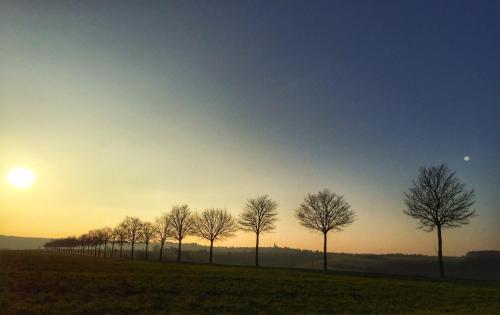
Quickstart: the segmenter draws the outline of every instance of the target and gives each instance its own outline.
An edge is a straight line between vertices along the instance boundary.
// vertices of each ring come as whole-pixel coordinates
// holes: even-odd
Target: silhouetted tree
[[[436,229],[438,238],[438,257],[440,277],[445,277],[442,253],[442,228],[455,228],[469,223],[469,219],[475,215],[475,210],[470,210],[475,201],[475,195],[474,190],[467,190],[465,184],[461,183],[454,173],[444,164],[420,169],[418,178],[413,181],[413,185],[405,195],[405,203],[407,207],[404,211],[404,213],[418,220],[420,225],[417,227],[429,232]]]
[[[168,238],[172,236],[172,227],[170,215],[167,212],[160,217],[155,218],[154,231],[158,240],[159,240],[160,244],[159,261],[163,261],[162,260],[164,245],[167,239]]]
[[[85,249],[87,245],[87,234],[83,234],[79,236],[80,245],[80,249],[79,253],[82,255],[85,254]]]
[[[107,243],[109,242],[113,235],[113,230],[109,227],[104,227],[99,230],[101,240],[104,245],[104,257],[106,257],[107,249]]]
[[[240,215],[238,222],[242,230],[256,233],[256,240],[255,261],[257,268],[259,265],[259,237],[262,232],[269,232],[275,229],[275,225],[277,213],[276,209],[278,206],[276,202],[271,199],[266,195],[264,195],[253,199],[249,199],[246,204],[244,210]]]
[[[120,251],[119,255],[120,259],[122,257],[123,245],[127,240],[127,234],[124,228],[123,224],[119,224],[114,230],[115,231],[116,239],[120,246]]]
[[[117,239],[116,229],[112,229],[111,238],[110,236],[111,246],[111,252],[110,257],[113,258],[115,254],[115,246]]]
[[[82,235],[82,240],[86,248],[86,252],[85,251],[84,254],[86,253],[86,255],[89,256],[91,252],[92,240],[92,238],[90,234],[88,233],[86,233]]]
[[[140,219],[136,217],[126,217],[124,221],[122,223],[127,239],[130,242],[131,246],[131,259],[135,258],[134,257],[134,247],[136,242],[140,235],[140,232],[142,227],[142,223]]]
[[[213,244],[215,240],[222,240],[234,236],[234,234],[237,230],[237,223],[228,211],[224,209],[206,209],[201,214],[195,216],[193,233],[197,236],[205,239],[210,242],[210,254],[209,261],[211,265],[213,261]]]
[[[155,235],[154,230],[154,226],[149,222],[144,222],[141,227],[140,232],[140,240],[145,243],[145,260],[149,259],[148,258],[148,250],[150,241],[154,240]]]
[[[100,229],[96,229],[95,232],[95,234],[97,245],[98,250],[97,255],[98,256],[100,257],[101,251],[101,247],[103,242],[103,238],[102,231]]]
[[[181,247],[182,239],[192,231],[193,225],[193,218],[187,205],[183,205],[179,206],[174,206],[170,213],[170,220],[172,227],[172,238],[178,241],[178,251],[177,262],[181,262]]]
[[[95,230],[90,230],[88,233],[90,237],[92,246],[93,248],[93,256],[97,256],[97,249],[100,242],[100,238],[99,233],[98,231],[94,229]]]
[[[350,209],[350,205],[344,200],[343,196],[340,196],[326,189],[315,194],[308,194],[297,210],[295,214],[301,225],[309,229],[323,233],[324,242],[323,251],[323,269],[327,271],[327,233],[332,230],[341,231],[346,226],[351,224],[355,219],[355,212]]]

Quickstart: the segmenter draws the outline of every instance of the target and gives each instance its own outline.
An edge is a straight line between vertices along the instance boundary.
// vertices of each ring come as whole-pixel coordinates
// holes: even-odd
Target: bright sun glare
[[[32,185],[36,178],[35,174],[31,169],[22,167],[17,167],[10,170],[6,178],[9,183],[14,187],[20,189],[26,189],[32,186]]]

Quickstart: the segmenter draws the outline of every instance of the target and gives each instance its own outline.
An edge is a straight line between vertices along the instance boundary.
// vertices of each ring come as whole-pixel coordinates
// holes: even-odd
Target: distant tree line
[[[145,222],[136,217],[127,217],[114,228],[108,227],[91,230],[79,236],[56,239],[44,244],[47,249],[87,255],[109,257],[123,257],[123,246],[127,243],[130,247],[130,258],[134,259],[136,243],[145,244],[144,259],[148,260],[149,245],[154,242],[159,244],[159,262],[163,259],[164,245],[167,240],[177,241],[177,262],[181,262],[183,239],[189,235],[208,241],[210,245],[208,263],[213,264],[213,247],[215,242],[233,237],[238,230],[254,233],[256,238],[255,244],[255,265],[259,267],[259,239],[262,233],[270,232],[276,229],[278,204],[266,194],[248,200],[239,216],[235,218],[226,209],[210,208],[194,214],[187,205],[176,205],[169,211],[155,218],[153,222]],[[442,257],[442,229],[458,227],[469,223],[469,218],[475,216],[475,210],[470,210],[474,203],[474,190],[468,190],[444,164],[436,167],[421,168],[418,177],[405,195],[406,208],[403,213],[419,220],[419,227],[427,231],[437,230],[438,240],[438,257],[440,276],[445,277]],[[316,193],[308,194],[295,211],[295,216],[301,225],[306,228],[323,234],[323,269],[327,271],[327,234],[331,231],[341,231],[356,220],[355,212],[343,196],[326,189]]]

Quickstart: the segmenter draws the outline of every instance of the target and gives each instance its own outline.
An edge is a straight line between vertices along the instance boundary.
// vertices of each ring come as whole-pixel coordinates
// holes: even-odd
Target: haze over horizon
[[[476,216],[467,227],[444,231],[444,255],[462,255],[471,250],[500,249],[500,88],[500,29],[497,24],[500,2],[368,2],[358,3],[326,1],[276,1],[257,4],[250,1],[219,1],[217,7],[192,1],[150,2],[51,1],[45,2],[1,1],[0,12],[0,235],[59,237],[80,234],[94,228],[117,225],[126,215],[150,220],[177,204],[188,204],[194,212],[213,207],[227,208],[234,216],[240,213],[247,199],[266,193],[280,204],[276,232],[262,235],[261,246],[286,246],[294,248],[322,249],[322,236],[302,228],[292,214],[306,195],[327,188],[345,197],[357,214],[357,220],[343,232],[329,234],[329,252],[435,254],[436,235],[416,229],[417,222],[403,214],[403,195],[422,166],[446,163],[469,188],[476,188]],[[38,176],[31,189],[18,190],[2,179],[15,166],[30,167]],[[215,246],[254,246],[254,234],[238,232],[237,236]],[[185,242],[206,243],[190,237]]]

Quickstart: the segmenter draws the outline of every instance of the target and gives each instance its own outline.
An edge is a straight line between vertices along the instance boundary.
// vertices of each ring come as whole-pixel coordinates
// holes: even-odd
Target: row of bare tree
[[[149,246],[152,242],[158,242],[160,247],[159,258],[162,262],[165,242],[170,239],[178,241],[178,254],[177,261],[181,262],[181,252],[182,240],[188,235],[195,235],[208,240],[211,245],[210,262],[212,262],[213,242],[232,236],[237,229],[236,222],[226,209],[208,209],[199,214],[192,214],[187,205],[173,206],[171,211],[163,214],[152,222],[145,222],[136,217],[127,217],[114,228],[106,227],[92,230],[79,236],[53,240],[44,245],[48,248],[64,249],[83,254],[101,256],[101,248],[103,248],[103,256],[107,257],[108,244],[112,245],[110,257],[116,254],[122,257],[124,244],[128,244],[130,248],[130,257],[134,259],[134,252],[137,243],[142,243],[146,246],[144,259],[148,260]],[[114,249],[119,245],[119,253]]]
[[[101,256],[101,248],[106,258],[108,245],[111,244],[111,258],[115,254],[115,246],[119,246],[119,257],[122,257],[124,243],[130,245],[130,257],[134,258],[135,244],[140,242],[145,244],[145,259],[147,259],[150,242],[159,242],[159,260],[162,260],[164,245],[167,240],[174,240],[178,242],[177,261],[181,261],[183,239],[189,235],[195,236],[208,241],[210,245],[209,263],[213,263],[213,243],[232,237],[239,230],[256,233],[255,265],[259,267],[259,240],[262,233],[273,231],[276,227],[277,213],[278,204],[267,195],[248,200],[243,211],[237,220],[225,209],[212,208],[193,214],[187,205],[174,206],[170,211],[157,218],[152,222],[144,222],[136,217],[127,217],[113,229],[108,227],[92,230],[77,237],[59,239],[49,242],[45,246],[49,248],[64,248],[81,253],[92,255]],[[321,231],[324,236],[324,269],[327,270],[327,233],[332,230],[340,230],[354,221],[355,217],[354,212],[344,198],[328,190],[324,190],[314,194],[308,194],[296,212],[296,216],[302,225],[313,230]]]
[[[268,196],[264,195],[247,201],[243,211],[236,220],[226,209],[209,209],[193,214],[187,205],[174,206],[170,211],[157,218],[152,222],[144,222],[136,217],[127,217],[115,228],[107,227],[90,231],[78,237],[59,239],[49,242],[45,246],[49,248],[61,249],[100,256],[102,247],[106,258],[108,244],[112,244],[110,257],[114,256],[116,246],[119,246],[119,257],[122,257],[123,245],[127,243],[131,247],[130,257],[134,259],[134,249],[137,242],[145,243],[145,259],[148,260],[148,251],[150,242],[158,242],[160,247],[158,260],[162,261],[164,247],[166,240],[174,240],[178,242],[177,261],[181,263],[182,241],[188,234],[208,241],[210,245],[209,263],[213,262],[213,243],[232,237],[239,230],[256,233],[255,265],[259,267],[259,238],[262,233],[269,232],[276,228],[277,212],[278,204]],[[421,228],[427,231],[437,230],[438,238],[438,254],[440,275],[444,278],[444,271],[442,255],[442,229],[456,227],[469,223],[469,218],[475,216],[475,210],[470,209],[474,203],[474,190],[469,190],[456,178],[455,173],[450,171],[445,164],[421,169],[418,177],[405,195],[406,208],[403,213],[419,220]],[[340,231],[355,220],[355,213],[343,197],[326,189],[317,193],[307,195],[296,210],[295,215],[303,227],[323,233],[323,268],[327,271],[327,234],[331,231]]]

